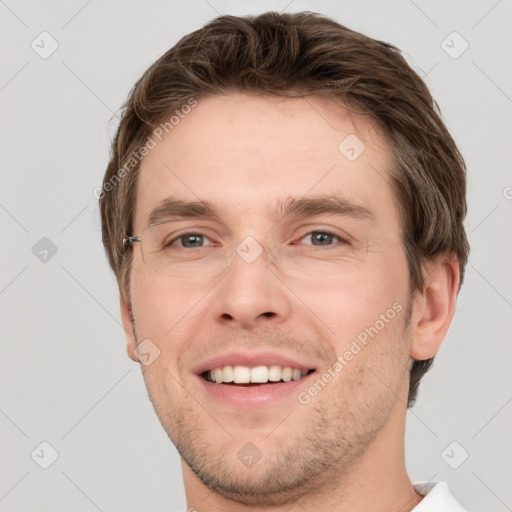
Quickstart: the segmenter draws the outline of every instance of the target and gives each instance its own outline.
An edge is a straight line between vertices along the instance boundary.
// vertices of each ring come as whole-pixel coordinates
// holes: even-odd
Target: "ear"
[[[133,322],[132,311],[125,300],[122,294],[120,294],[120,306],[122,322],[126,337],[127,341],[127,353],[130,358],[135,362],[139,363],[139,359],[135,356],[134,350],[136,349],[137,345],[134,323]]]
[[[455,310],[456,300],[460,284],[459,263],[457,259],[444,257],[438,259],[427,265],[424,270],[426,276],[423,291],[417,292],[414,302],[414,309],[412,318],[411,331],[412,336],[410,354],[412,358],[419,360],[429,359],[436,355],[445,337],[451,323]]]

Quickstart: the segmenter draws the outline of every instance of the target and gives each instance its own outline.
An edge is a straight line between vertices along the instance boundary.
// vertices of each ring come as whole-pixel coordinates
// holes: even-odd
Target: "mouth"
[[[221,353],[204,361],[192,370],[202,392],[208,397],[207,401],[213,400],[217,405],[227,405],[231,411],[233,407],[249,409],[255,407],[281,407],[284,401],[296,401],[298,393],[303,389],[307,388],[321,366],[319,362],[288,354],[281,353],[274,351],[263,351],[253,352],[237,350]],[[217,409],[217,414],[222,409]]]
[[[315,369],[294,368],[289,366],[271,365],[272,366],[261,365],[252,367],[237,365],[228,365],[219,367],[203,372],[200,376],[209,383],[238,387],[258,387],[301,380],[315,371]]]

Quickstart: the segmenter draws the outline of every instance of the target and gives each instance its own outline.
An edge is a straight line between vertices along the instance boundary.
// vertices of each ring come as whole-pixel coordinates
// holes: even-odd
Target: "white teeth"
[[[288,382],[292,380],[298,380],[307,374],[308,370],[289,367],[282,367],[278,365],[267,366],[263,365],[257,366],[252,368],[238,365],[236,366],[227,365],[227,366],[216,368],[207,372],[208,377],[211,382],[220,383],[229,383],[233,382],[238,384],[257,383],[277,382],[281,381]]]
[[[216,381],[217,382],[222,382],[229,383],[234,381],[234,370],[232,366],[228,365],[229,366],[225,366],[222,370],[222,380]]]
[[[259,367],[255,367],[250,370],[250,377],[251,375],[250,381],[253,383],[264,383],[268,382],[268,370],[267,366],[257,366]]]
[[[282,370],[281,375],[281,377],[284,382],[288,382],[291,381],[292,377],[292,368],[288,367],[286,367]]]
[[[234,366],[234,382],[237,383],[249,383],[250,381],[250,368],[242,366]],[[215,382],[221,382],[219,381],[215,380],[217,381]]]
[[[281,379],[281,367],[277,365],[274,365],[269,367],[268,376],[268,380],[274,382],[280,381]]]

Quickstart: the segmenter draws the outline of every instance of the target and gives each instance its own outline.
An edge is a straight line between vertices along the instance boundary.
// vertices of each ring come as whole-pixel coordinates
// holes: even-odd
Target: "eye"
[[[169,242],[168,242],[167,246],[177,245],[183,248],[191,248],[204,247],[203,242],[207,241],[211,243],[205,245],[214,245],[210,239],[204,235],[197,233],[186,233],[180,235]]]
[[[322,231],[313,231],[309,233],[300,240],[300,243],[308,239],[311,241],[311,245],[320,246],[325,246],[334,245],[335,241],[346,243],[346,240],[335,234],[328,231]]]

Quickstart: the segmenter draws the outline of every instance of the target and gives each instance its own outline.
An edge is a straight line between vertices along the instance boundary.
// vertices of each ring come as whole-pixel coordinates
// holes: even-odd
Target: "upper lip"
[[[281,354],[276,352],[264,351],[255,352],[231,351],[219,354],[204,361],[192,370],[195,374],[200,375],[204,372],[229,365],[234,366],[236,365],[249,367],[278,365],[282,367],[290,367],[304,370],[317,369],[314,363],[292,357],[285,354]]]

